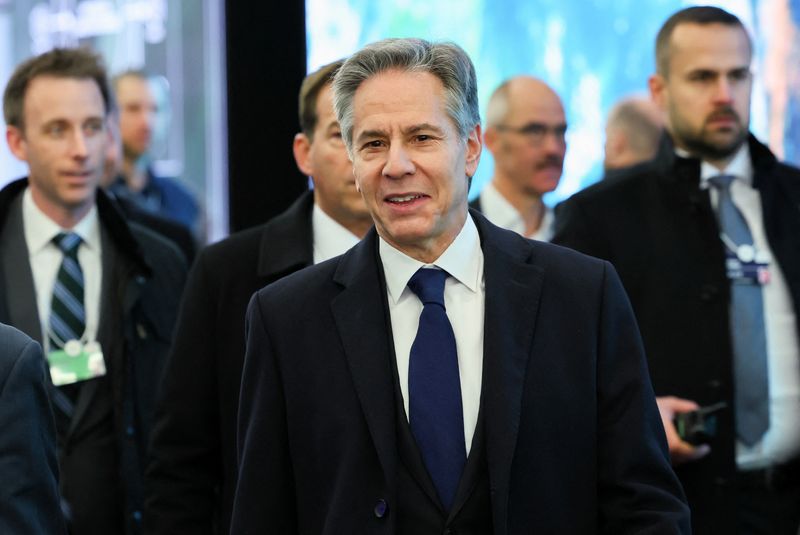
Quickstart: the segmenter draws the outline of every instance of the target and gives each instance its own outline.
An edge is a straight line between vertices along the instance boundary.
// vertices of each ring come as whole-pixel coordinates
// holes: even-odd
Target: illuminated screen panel
[[[599,179],[602,171],[604,120],[610,108],[620,97],[647,92],[647,77],[654,71],[654,37],[665,19],[675,11],[693,3],[668,0],[598,0],[591,1],[519,0],[405,0],[394,2],[368,2],[361,0],[306,0],[309,70],[347,55],[370,42],[388,37],[419,37],[427,39],[455,41],[469,53],[476,66],[482,112],[491,92],[506,78],[525,73],[544,79],[562,96],[569,124],[564,174],[557,190],[545,198],[551,205]],[[797,50],[800,0],[773,1],[759,0],[718,2],[717,4],[739,16],[755,38],[754,82],[751,129],[780,156],[796,163],[800,160],[800,83],[792,50]],[[493,167],[492,155],[485,149],[473,186],[473,196],[490,180]]]

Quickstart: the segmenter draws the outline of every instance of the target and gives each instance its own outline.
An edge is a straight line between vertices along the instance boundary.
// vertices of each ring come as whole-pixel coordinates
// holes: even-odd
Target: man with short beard
[[[558,95],[543,81],[529,76],[516,76],[505,81],[491,94],[486,113],[487,128],[485,134],[485,142],[494,159],[495,167],[492,180],[470,206],[480,211],[493,223],[529,238],[547,241],[552,237],[553,215],[551,208],[544,204],[542,196],[557,187],[562,173],[566,146],[565,135],[567,126],[563,106]]]
[[[751,70],[752,44],[740,20],[717,7],[691,7],[673,14],[659,32],[656,45],[657,73],[648,80],[652,96],[665,115],[667,133],[656,159],[615,181],[598,184],[572,197],[557,212],[555,241],[613,262],[630,296],[640,326],[674,464],[690,501],[694,533],[743,533],[796,534],[800,517],[800,358],[797,308],[800,303],[800,170],[778,162],[773,154],[748,132],[752,78]],[[673,422],[674,416],[713,406],[717,409],[695,437],[680,434]]]

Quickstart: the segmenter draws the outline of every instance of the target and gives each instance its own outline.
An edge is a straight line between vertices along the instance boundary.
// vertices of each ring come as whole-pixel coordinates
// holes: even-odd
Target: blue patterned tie
[[[416,337],[411,348],[408,379],[409,387],[409,417],[411,430],[420,449],[426,467],[437,490],[440,499],[446,510],[450,511],[466,460],[463,413],[456,344],[452,328],[446,313],[444,301],[444,288],[447,272],[437,269],[421,268],[413,275],[408,285],[424,304]]]
[[[760,284],[731,281],[730,319],[734,357],[736,417],[737,436],[745,445],[752,446],[760,440],[769,427],[769,397],[766,334],[765,330],[762,291]],[[753,244],[753,239],[747,224],[742,215],[733,202],[730,191],[733,176],[721,175],[709,179],[718,191],[718,217],[721,231],[737,246]]]
[[[50,329],[49,334],[51,350],[63,347],[64,343],[70,340],[79,340],[83,335],[85,328],[84,282],[83,273],[78,260],[78,250],[82,240],[76,233],[58,233],[53,241],[63,253],[63,259],[54,284],[49,322]]]

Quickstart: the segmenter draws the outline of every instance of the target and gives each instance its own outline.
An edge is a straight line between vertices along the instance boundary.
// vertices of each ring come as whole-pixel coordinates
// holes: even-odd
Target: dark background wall
[[[229,189],[230,231],[234,232],[264,222],[284,210],[307,186],[307,181],[297,169],[292,154],[292,139],[299,130],[297,114],[297,94],[306,69],[305,2],[301,0],[285,2],[246,2],[227,0],[226,11]]]

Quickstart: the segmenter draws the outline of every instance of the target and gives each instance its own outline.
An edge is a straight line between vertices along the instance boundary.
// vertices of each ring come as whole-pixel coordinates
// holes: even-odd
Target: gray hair
[[[334,78],[334,107],[348,152],[352,153],[353,119],[353,100],[358,87],[369,78],[388,70],[431,73],[441,81],[444,87],[446,112],[454,123],[461,138],[466,139],[473,128],[480,123],[476,76],[474,66],[465,51],[454,43],[432,43],[421,39],[408,38],[404,39],[386,39],[368,45],[347,59]]]

